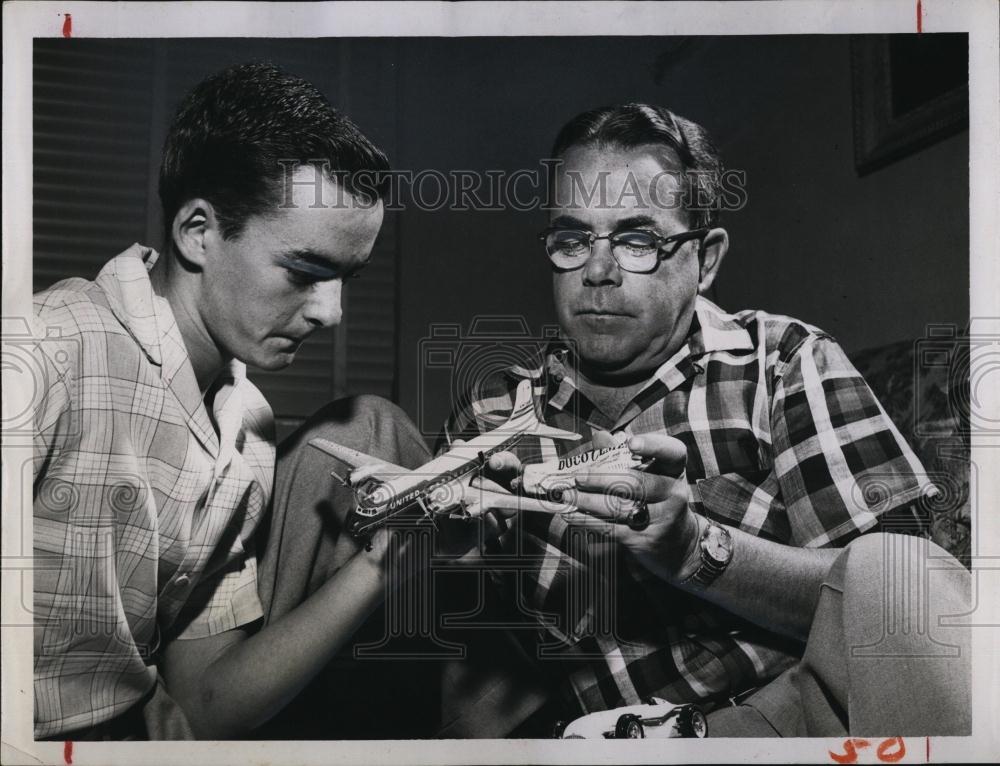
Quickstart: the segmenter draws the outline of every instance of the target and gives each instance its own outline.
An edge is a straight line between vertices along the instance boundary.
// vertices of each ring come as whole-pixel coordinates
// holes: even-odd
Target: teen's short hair
[[[552,151],[552,158],[560,158],[572,147],[580,145],[604,146],[631,149],[648,145],[660,145],[671,149],[681,162],[687,188],[685,197],[691,228],[710,227],[718,225],[723,167],[721,158],[707,131],[700,125],[678,115],[663,107],[639,103],[629,103],[602,107],[579,114],[568,122],[558,133]]]
[[[187,200],[200,197],[212,204],[225,239],[239,235],[249,217],[267,212],[282,203],[287,175],[299,163],[322,167],[327,176],[365,204],[372,204],[386,194],[389,164],[385,154],[345,116],[338,113],[314,85],[269,63],[246,63],[228,68],[205,79],[188,94],[178,108],[165,142],[159,178],[159,191],[169,247],[173,217]]]

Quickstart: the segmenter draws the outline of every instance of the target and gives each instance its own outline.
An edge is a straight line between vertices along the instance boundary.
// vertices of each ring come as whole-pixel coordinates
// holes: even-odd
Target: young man
[[[94,281],[66,279],[35,297],[39,337],[57,329],[60,341],[40,344],[49,387],[37,408],[34,491],[35,591],[35,735],[43,739],[234,737],[262,724],[300,691],[357,629],[385,594],[386,537],[380,536],[367,556],[342,547],[340,565],[299,600],[266,623],[258,589],[259,525],[268,509],[276,477],[272,411],[245,374],[246,364],[273,371],[289,365],[305,337],[340,321],[343,284],[366,265],[384,215],[377,175],[387,169],[387,158],[310,84],[265,63],[231,67],[196,86],[179,108],[166,141],[159,186],[167,234],[162,255],[136,244],[109,262]],[[391,404],[368,397],[323,410],[309,429],[413,468],[428,458],[419,434]],[[278,578],[272,561],[260,591],[268,601]],[[331,524],[348,509],[331,508]]]
[[[506,553],[526,557],[514,590],[525,611],[544,617],[545,635],[535,649],[542,665],[563,680],[564,703],[553,703],[535,718],[566,717],[661,697],[676,703],[740,700],[709,715],[709,735],[963,734],[969,727],[968,637],[963,629],[908,635],[904,646],[880,644],[883,614],[914,607],[921,587],[911,571],[928,555],[925,541],[897,535],[866,535],[888,518],[914,518],[913,506],[932,489],[918,461],[834,339],[797,320],[753,310],[729,314],[705,298],[728,250],[728,234],[718,225],[721,161],[703,128],[660,107],[629,103],[580,114],[564,127],[555,141],[554,209],[542,239],[553,268],[554,301],[566,343],[555,343],[533,371],[513,370],[479,385],[480,400],[452,417],[446,432],[466,438],[502,419],[512,389],[527,373],[535,382],[547,424],[584,434],[582,445],[524,440],[516,456],[494,457],[493,468],[509,476],[519,463],[606,446],[610,433],[625,434],[633,451],[656,462],[645,472],[579,474],[562,497],[580,510],[569,515],[520,514],[502,540]],[[961,613],[968,598],[968,574],[955,562],[922,605],[934,614]],[[897,556],[894,576],[882,581],[886,550]],[[939,641],[963,648],[956,654],[934,651]],[[469,716],[480,721],[502,717],[477,711]],[[928,707],[907,704],[913,698],[934,699]]]

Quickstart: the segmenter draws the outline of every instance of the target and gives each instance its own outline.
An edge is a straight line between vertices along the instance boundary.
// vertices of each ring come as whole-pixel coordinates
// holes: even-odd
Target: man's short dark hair
[[[706,130],[701,126],[662,107],[639,103],[629,103],[602,107],[579,114],[568,122],[557,135],[552,152],[552,158],[560,158],[572,147],[580,145],[603,146],[630,149],[646,145],[659,145],[668,147],[676,154],[682,164],[686,187],[686,207],[691,218],[691,228],[710,227],[718,225],[723,166],[720,155]]]
[[[322,167],[326,175],[364,203],[372,204],[384,196],[387,185],[388,158],[348,118],[337,112],[314,85],[269,63],[250,63],[232,66],[203,80],[182,100],[165,141],[159,179],[159,189],[169,247],[173,217],[186,201],[199,197],[211,201],[224,238],[238,236],[249,217],[272,211],[283,199],[286,174],[299,163]]]

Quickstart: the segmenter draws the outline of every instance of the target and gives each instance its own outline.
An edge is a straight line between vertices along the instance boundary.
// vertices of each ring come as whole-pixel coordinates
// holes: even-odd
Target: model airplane
[[[631,470],[644,470],[650,466],[653,461],[634,454],[627,445],[629,435],[622,433],[617,438],[617,442],[613,445],[591,450],[571,457],[563,457],[541,463],[526,465],[520,477],[514,480],[513,487],[516,491],[538,497],[545,496],[555,501],[561,501],[562,492],[575,486],[575,475],[583,471],[612,475]]]
[[[453,445],[450,450],[417,469],[410,470],[323,439],[312,439],[309,444],[351,466],[346,478],[332,474],[357,491],[357,507],[347,518],[347,528],[354,536],[367,536],[389,519],[411,508],[418,507],[429,517],[456,512],[463,516],[476,516],[485,508],[508,508],[552,512],[552,506],[533,499],[471,485],[493,454],[509,450],[526,435],[568,440],[580,440],[579,434],[546,426],[538,420],[532,397],[532,382],[524,379],[517,388],[513,410],[508,420],[498,428],[460,444]]]

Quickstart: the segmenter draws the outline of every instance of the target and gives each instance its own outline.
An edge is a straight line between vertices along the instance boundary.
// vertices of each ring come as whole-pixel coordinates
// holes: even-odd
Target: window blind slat
[[[315,83],[336,106],[351,103],[350,94],[337,92],[342,87],[366,89],[366,83],[338,77],[330,63],[342,60],[339,40],[89,40],[37,39],[34,44],[33,245],[35,291],[71,275],[92,279],[107,260],[134,242],[158,246],[158,228],[148,206],[159,206],[155,193],[155,160],[169,120],[183,95],[203,77],[233,62],[268,59]],[[396,275],[395,218],[388,215],[373,258],[363,277],[345,290],[345,343],[338,350],[333,329],[321,331],[304,343],[291,367],[279,372],[248,371],[271,404],[284,435],[333,396],[337,353],[345,356],[346,380],[336,387],[351,393],[372,393],[393,397],[396,374]],[[395,99],[378,99],[384,110],[356,117],[362,129],[392,136]],[[392,93],[395,73],[387,64],[389,75],[378,87]],[[357,73],[368,71],[358,62]]]

